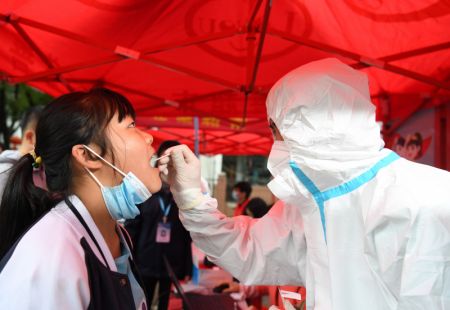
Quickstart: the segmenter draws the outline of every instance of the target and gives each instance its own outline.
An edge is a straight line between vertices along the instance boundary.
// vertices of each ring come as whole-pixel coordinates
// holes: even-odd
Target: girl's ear
[[[90,155],[88,150],[83,146],[83,145],[79,144],[72,147],[72,155],[77,163],[81,166],[86,168],[93,169],[99,169],[101,168],[103,164],[102,164],[101,160],[93,160]]]
[[[24,139],[28,141],[29,144],[34,145],[35,145],[36,141],[36,135],[34,130],[30,130],[30,128],[28,131],[27,129],[23,135]]]

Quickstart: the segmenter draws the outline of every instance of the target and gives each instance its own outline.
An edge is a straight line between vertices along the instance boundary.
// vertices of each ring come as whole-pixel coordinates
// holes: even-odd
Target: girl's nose
[[[143,132],[145,138],[145,142],[149,145],[151,145],[153,142],[153,136],[150,134],[146,132]]]

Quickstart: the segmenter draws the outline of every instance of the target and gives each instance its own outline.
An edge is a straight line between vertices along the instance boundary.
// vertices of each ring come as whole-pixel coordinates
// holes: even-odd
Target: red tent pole
[[[398,53],[378,58],[379,61],[388,62],[390,62],[400,60],[407,58],[412,57],[423,55],[429,53],[435,52],[441,50],[450,48],[450,42],[446,42],[438,44],[429,46]],[[360,63],[353,66],[356,69],[360,69],[366,67],[370,66],[369,65]]]
[[[23,77],[14,77],[10,79],[14,83],[19,83],[26,82],[46,77],[89,68],[108,64],[114,62],[126,60],[130,58],[123,54],[116,54],[117,46],[109,48],[109,47],[99,45],[98,42],[94,44],[88,39],[73,33],[40,23],[22,18],[16,16],[12,17],[0,14],[0,18],[10,23],[13,19],[17,23],[19,22],[36,28],[51,33],[82,43],[108,51],[115,54],[91,61],[65,66],[31,74]],[[238,29],[232,29],[220,33],[210,34],[179,42],[175,42],[158,46],[141,51],[132,51],[141,57],[147,55],[179,48],[181,48],[217,40],[228,38],[243,33]]]
[[[172,71],[195,78],[200,80],[226,88],[239,92],[241,88],[240,86],[234,83],[212,76],[208,74],[175,64],[172,64],[168,62],[146,56],[146,57],[139,60],[157,67]]]
[[[265,9],[264,14],[262,28],[259,39],[257,51],[253,68],[253,70],[250,82],[247,87],[246,92],[250,94],[253,90],[255,83],[259,66],[263,48],[268,25],[269,18],[272,5],[272,0],[267,0]]]
[[[21,37],[35,53],[44,63],[49,69],[53,69],[54,67],[50,60],[48,58],[44,53],[30,37],[26,32],[15,20],[11,20],[11,24],[16,31]],[[73,87],[71,87],[69,83],[62,78],[61,76],[57,76],[57,80],[59,80],[67,89],[70,92],[74,91]]]
[[[417,112],[423,108],[428,102],[429,104],[429,99],[423,99],[421,103],[416,107],[413,110],[409,111],[407,115],[400,120],[398,121],[394,124],[385,132],[383,132],[383,134],[389,136],[391,135],[403,124],[411,117]]]
[[[252,14],[247,24],[247,32],[252,32],[253,30],[253,23],[260,8],[263,0],[257,0],[257,1],[254,8],[252,12]]]
[[[257,49],[255,59],[253,66],[253,69],[250,74],[250,80],[245,90],[244,104],[242,121],[241,125],[242,129],[245,126],[247,115],[248,97],[253,91],[262,54],[269,18],[272,5],[272,0],[267,0],[264,13],[262,27],[260,35]],[[252,27],[253,21],[262,2],[263,1],[259,1],[256,5],[247,27],[249,32],[253,31]],[[248,51],[252,52],[252,48]],[[253,46],[249,46],[250,49]]]
[[[413,79],[445,89],[450,90],[450,84],[448,83],[439,81],[427,76],[389,64],[389,63],[354,53],[329,45],[295,36],[272,29],[268,33],[268,34],[299,44],[324,51],[330,53],[337,54],[356,61],[360,63],[375,67],[402,75]]]
[[[99,41],[90,39],[75,33],[61,29],[35,21],[26,18],[11,14],[12,15],[5,15],[0,13],[0,19],[2,19],[8,23],[12,21],[32,27],[46,32],[51,33],[67,38],[101,49],[111,51],[109,50],[114,50],[114,47],[110,47],[99,44]]]
[[[431,92],[429,97],[424,99],[421,103],[420,105],[419,105],[409,112],[407,116],[397,122],[384,134],[389,135],[390,135],[394,133],[396,129],[397,129],[405,122],[416,113],[429,103],[430,99],[434,97],[434,96],[440,89],[441,88],[436,88]],[[446,81],[450,80],[450,76],[447,76]]]
[[[126,59],[121,56],[117,55],[110,55],[112,56],[105,57],[100,60],[98,59],[81,63],[51,69],[28,75],[21,77],[10,77],[9,80],[13,83],[23,83],[36,80],[47,77],[61,74],[74,71],[85,69],[102,65],[104,65]]]

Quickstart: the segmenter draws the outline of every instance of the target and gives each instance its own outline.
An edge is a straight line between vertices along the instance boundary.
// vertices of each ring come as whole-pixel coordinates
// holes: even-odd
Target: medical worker
[[[124,229],[117,224],[117,220],[134,218],[140,212],[136,205],[145,201],[154,193],[160,190],[161,184],[158,170],[149,165],[154,151],[151,145],[153,138],[136,127],[134,120],[135,113],[129,101],[121,95],[106,89],[95,89],[87,92],[76,92],[61,96],[45,107],[38,122],[36,130],[36,146],[34,152],[24,155],[12,169],[4,193],[0,209],[0,309],[149,309],[131,253],[131,244]],[[34,169],[44,169],[48,192],[34,186],[32,175]]]
[[[375,107],[371,104],[367,76],[334,59],[327,59],[307,64],[289,73],[275,84],[267,98],[268,117],[276,137],[268,161],[268,168],[274,178],[268,185],[271,191],[285,203],[277,203],[264,218],[256,220],[245,217],[227,218],[217,210],[217,201],[200,194],[200,172],[198,160],[185,145],[168,150],[171,156],[160,161],[160,169],[171,185],[174,197],[180,209],[181,218],[197,246],[207,254],[211,261],[222,267],[246,284],[306,285],[307,309],[377,310],[450,309],[450,174],[445,171],[411,162],[384,148],[378,126],[375,121]]]

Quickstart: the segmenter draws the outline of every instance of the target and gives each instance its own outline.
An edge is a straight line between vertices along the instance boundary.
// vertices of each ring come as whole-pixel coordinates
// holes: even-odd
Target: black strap
[[[81,224],[82,224],[89,235],[92,241],[93,241],[101,255],[108,269],[112,270],[111,269],[107,261],[105,256],[98,243],[93,234],[86,223],[81,215],[68,198],[65,198],[65,202],[68,206],[70,209],[78,219]]]
[[[183,309],[187,310],[191,310],[194,309],[191,304],[182,287],[171,266],[165,254],[162,254],[164,264],[171,280],[174,284],[180,296],[183,301],[184,305]]]

